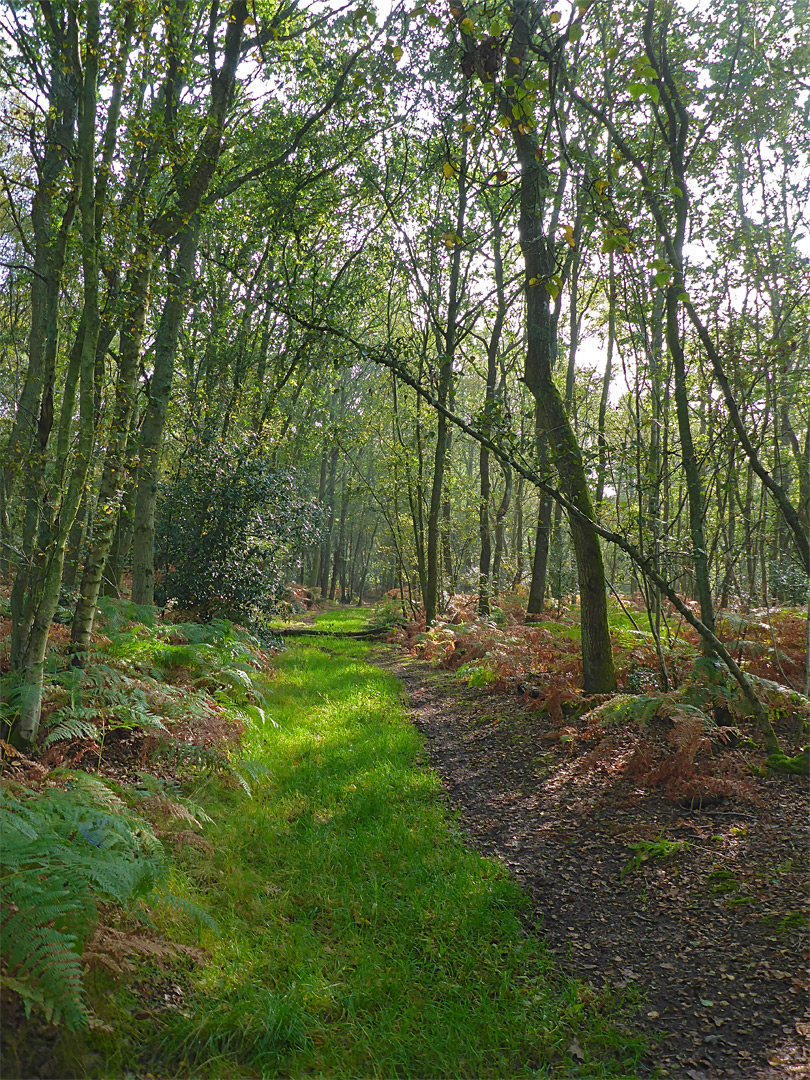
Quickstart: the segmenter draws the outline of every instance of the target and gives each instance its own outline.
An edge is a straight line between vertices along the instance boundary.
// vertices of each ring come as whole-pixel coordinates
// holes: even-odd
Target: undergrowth
[[[585,695],[582,691],[582,664],[576,607],[564,612],[559,619],[526,621],[521,605],[506,599],[499,622],[477,616],[474,597],[453,597],[443,619],[427,632],[419,622],[393,630],[389,636],[415,654],[458,674],[469,686],[522,693],[526,708],[543,710],[559,732],[558,739],[580,772],[608,767],[646,788],[660,788],[670,800],[699,805],[704,801],[734,796],[756,801],[752,776],[771,770],[806,775],[810,769],[810,750],[806,747],[810,714],[810,701],[794,689],[786,672],[797,673],[806,630],[792,613],[771,612],[767,623],[755,613],[745,616],[722,613],[717,631],[744,666],[782,742],[793,753],[765,756],[759,750],[749,704],[723,663],[701,656],[689,634],[671,633],[672,647],[662,647],[667,682],[650,633],[643,631],[645,614],[618,603],[609,604],[611,631],[621,692],[614,695]],[[776,671],[782,676],[779,681],[763,676]]]
[[[244,723],[272,727],[257,676],[265,660],[248,638],[226,622],[203,626],[130,623],[145,612],[131,605],[106,602],[102,630],[80,668],[57,646],[48,656],[42,730],[38,755],[31,758],[1,740],[0,826],[5,854],[0,878],[3,987],[19,997],[27,1014],[37,1010],[47,1021],[63,1021],[69,1029],[84,1029],[95,1020],[84,991],[84,947],[97,930],[99,911],[125,910],[142,920],[161,906],[215,928],[204,909],[171,888],[172,866],[161,839],[197,836],[210,817],[184,794],[181,780],[219,773],[248,792],[264,778],[264,766],[235,752]],[[7,676],[2,693],[6,714],[14,707],[15,685]]]
[[[244,733],[245,749],[264,763],[269,773],[256,798],[247,801],[214,778],[201,783],[197,796],[214,820],[207,833],[216,855],[188,846],[181,854],[190,895],[205,896],[222,936],[205,940],[213,959],[193,972],[182,1008],[152,1010],[142,1069],[174,1076],[548,1076],[633,1076],[640,1047],[617,1023],[622,1004],[605,993],[561,977],[536,936],[525,929],[523,896],[505,869],[468,850],[443,805],[438,780],[422,766],[421,740],[403,714],[398,683],[364,661],[370,647],[327,637],[314,645],[296,643],[277,659],[278,674],[264,689],[267,705],[281,726],[276,732],[251,724]],[[93,1033],[104,1049],[108,1075],[115,1075],[126,1052],[119,1037]],[[128,1021],[112,1002],[104,1018],[116,1030]]]

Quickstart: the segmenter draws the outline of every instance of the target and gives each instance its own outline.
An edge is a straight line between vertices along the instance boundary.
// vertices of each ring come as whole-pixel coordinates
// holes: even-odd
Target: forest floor
[[[100,1025],[71,1035],[3,1003],[7,1076],[525,1075],[543,1061],[556,1075],[684,1080],[783,1080],[810,1077],[806,778],[772,770],[726,683],[686,639],[667,656],[675,691],[660,692],[649,643],[625,610],[611,613],[621,694],[583,695],[575,610],[529,627],[507,609],[498,625],[457,609],[432,632],[416,622],[388,633],[388,646],[340,639],[388,619],[387,608],[317,611],[277,628],[312,627],[338,635],[299,643],[272,659],[229,633],[207,644],[212,627],[129,624],[136,611],[113,605],[84,681],[58,666],[67,631],[57,624],[46,723],[52,733],[60,721],[68,734],[37,759],[9,758],[3,782],[30,784],[32,794],[75,783],[85,768],[140,805],[149,707],[170,726],[175,743],[201,742],[203,751],[235,755],[223,778],[161,765],[164,786],[182,779],[213,820],[193,834],[180,789],[150,825],[174,854],[172,887],[215,917],[222,934],[204,936],[167,911],[151,935],[107,907],[89,950],[97,959],[138,942],[143,958],[123,957],[120,983],[101,963],[87,963],[88,992]],[[807,700],[787,688],[799,685],[806,620],[784,611],[774,623],[726,616],[724,625],[768,700],[783,748],[791,755],[807,740]],[[253,799],[235,781],[244,750],[263,766]],[[142,698],[142,715],[116,720],[135,687]],[[93,732],[70,728],[79,707],[93,719]],[[197,957],[194,970],[170,960],[172,947]],[[650,1050],[638,1067],[638,1020]],[[555,1017],[538,1042],[537,1013]],[[264,1019],[268,1006],[280,1013],[271,1031]],[[498,993],[477,993],[491,975]],[[456,817],[448,833],[443,800]]]
[[[746,798],[717,798],[681,805],[631,779],[618,751],[584,769],[547,710],[539,710],[521,694],[467,686],[452,673],[410,656],[393,657],[387,648],[375,661],[402,681],[415,725],[426,739],[429,762],[439,776],[464,832],[476,848],[508,866],[532,901],[531,921],[568,972],[596,986],[637,987],[643,995],[642,1016],[651,1033],[657,1075],[687,1080],[769,1080],[810,1076],[807,958],[807,782],[798,776],[766,775],[755,778]]]

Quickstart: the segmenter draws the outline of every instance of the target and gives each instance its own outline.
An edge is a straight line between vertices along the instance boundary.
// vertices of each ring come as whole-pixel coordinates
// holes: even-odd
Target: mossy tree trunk
[[[156,336],[154,367],[149,383],[147,408],[141,428],[133,534],[132,599],[136,604],[149,605],[154,604],[154,549],[157,488],[162,442],[171,391],[177,345],[189,287],[196,257],[199,231],[199,216],[195,214],[181,233],[177,253],[168,276],[167,293]]]
[[[122,495],[121,484],[125,466],[127,443],[135,402],[141,345],[145,325],[153,259],[153,252],[148,242],[136,253],[130,276],[127,305],[120,327],[120,343],[119,366],[108,446],[100,484],[91,543],[86,559],[72,626],[71,640],[75,650],[82,651],[88,648],[105,565],[114,539]]]

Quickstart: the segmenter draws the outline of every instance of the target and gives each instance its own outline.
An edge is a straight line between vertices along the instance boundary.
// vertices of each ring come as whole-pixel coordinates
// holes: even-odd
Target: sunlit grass
[[[618,1004],[608,994],[561,977],[537,937],[521,920],[525,905],[519,889],[503,867],[470,851],[443,803],[440,782],[424,765],[421,738],[404,714],[399,683],[366,661],[371,645],[329,637],[293,645],[277,657],[277,674],[263,686],[267,714],[279,725],[250,728],[242,751],[266,764],[269,774],[249,800],[240,788],[209,777],[193,794],[215,821],[205,829],[214,854],[193,846],[184,848],[172,888],[203,905],[219,926],[219,937],[203,931],[212,959],[181,976],[156,971],[145,979],[154,1002],[162,1000],[162,985],[179,979],[186,989],[181,1004],[144,1012],[126,984],[97,1003],[110,1029],[75,1047],[70,1059],[76,1074],[113,1077],[132,1071],[175,1077],[473,1077],[498,1076],[634,1077],[641,1044],[621,1029]],[[329,626],[354,629],[358,612],[326,612]]]
[[[646,613],[633,611],[629,614],[615,599],[608,599],[608,619],[611,632],[620,644],[632,646],[642,639],[651,639]],[[580,616],[578,603],[568,611],[564,621],[554,619],[532,620],[531,625],[546,629],[557,635],[577,642],[581,641]]]
[[[279,675],[268,686],[268,708],[281,730],[254,731],[245,750],[266,762],[273,778],[248,805],[238,792],[221,792],[209,809],[218,824],[210,836],[218,853],[213,871],[191,852],[223,936],[209,943],[215,959],[199,974],[189,1016],[176,1018],[165,1038],[164,1050],[181,1074],[228,1075],[420,1076],[549,1075],[568,1065],[572,1076],[631,1076],[635,1047],[600,1014],[601,996],[572,982],[555,982],[549,958],[520,922],[521,894],[503,869],[468,850],[442,807],[437,779],[420,765],[421,739],[404,718],[397,682],[363,661],[368,648],[327,638],[315,645],[296,645],[279,657]],[[568,1051],[574,1038],[584,1050],[586,1063],[574,1068]],[[328,613],[345,628],[352,611]]]
[[[314,627],[320,630],[339,632],[349,632],[366,629],[369,620],[370,608],[330,606],[314,615]],[[313,626],[313,620],[307,615],[298,614],[288,619],[275,618],[266,625],[270,631],[283,631],[295,627]]]
[[[340,631],[346,632],[365,629],[368,624],[369,616],[369,609],[365,608],[351,607],[337,610],[327,610],[318,614],[315,619],[315,625],[319,630]]]

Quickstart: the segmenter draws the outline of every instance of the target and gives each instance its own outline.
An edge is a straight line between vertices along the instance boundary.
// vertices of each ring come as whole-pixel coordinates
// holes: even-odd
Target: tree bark
[[[557,348],[557,324],[550,303],[555,268],[554,237],[546,235],[542,211],[543,194],[548,185],[536,135],[523,125],[514,124],[511,117],[512,97],[507,95],[513,140],[521,168],[519,233],[525,268],[527,347],[524,363],[524,378],[537,403],[541,422],[549,440],[551,456],[559,474],[562,491],[580,514],[568,516],[577,563],[580,598],[584,690],[590,693],[612,692],[617,686],[608,621],[605,575],[599,536],[590,524],[594,516],[582,455],[552,374]],[[514,9],[513,32],[509,53],[512,63],[518,61],[514,77],[519,79],[529,54],[531,24],[535,11],[533,0],[519,0]]]
[[[168,276],[166,297],[156,337],[154,369],[149,382],[147,407],[142,426],[133,531],[133,574],[132,599],[136,604],[149,605],[154,604],[154,542],[157,489],[163,435],[171,391],[178,340],[197,251],[200,218],[196,213],[181,232],[177,253]]]
[[[79,414],[77,436],[67,483],[52,521],[39,531],[38,547],[32,573],[27,575],[32,596],[27,603],[33,615],[24,642],[18,640],[22,689],[20,706],[14,729],[14,737],[24,745],[34,743],[38,732],[42,705],[44,661],[51,621],[58,602],[67,538],[79,506],[88,471],[94,436],[96,348],[99,331],[99,250],[96,211],[94,160],[100,28],[99,0],[88,0],[85,8],[86,38],[77,145],[77,164],[80,180],[81,255],[83,280],[83,308],[81,346],[73,350],[73,360],[78,359]],[[66,469],[71,450],[72,394],[63,396],[57,451],[57,476]]]
[[[447,458],[452,436],[449,423],[441,413],[437,415],[437,432],[427,526],[426,573],[424,603],[427,629],[434,625],[439,607],[439,576],[440,572],[439,553],[441,537],[441,518]],[[443,328],[436,330],[436,342],[439,355],[438,396],[443,405],[449,403],[452,393],[453,371],[458,332],[457,323],[461,277],[461,242],[454,243],[451,261],[446,317]],[[467,182],[466,171],[468,139],[465,134],[462,141],[461,163],[456,177],[458,201],[454,234],[460,239],[464,234],[467,204]]]
[[[136,252],[129,282],[127,306],[120,329],[120,353],[113,414],[106,457],[100,484],[91,544],[85,562],[81,585],[72,623],[71,642],[77,653],[86,650],[89,644],[105,565],[114,538],[122,494],[121,482],[126,462],[126,450],[131,420],[135,407],[141,344],[145,325],[153,257],[153,252],[148,242],[143,249]]]

